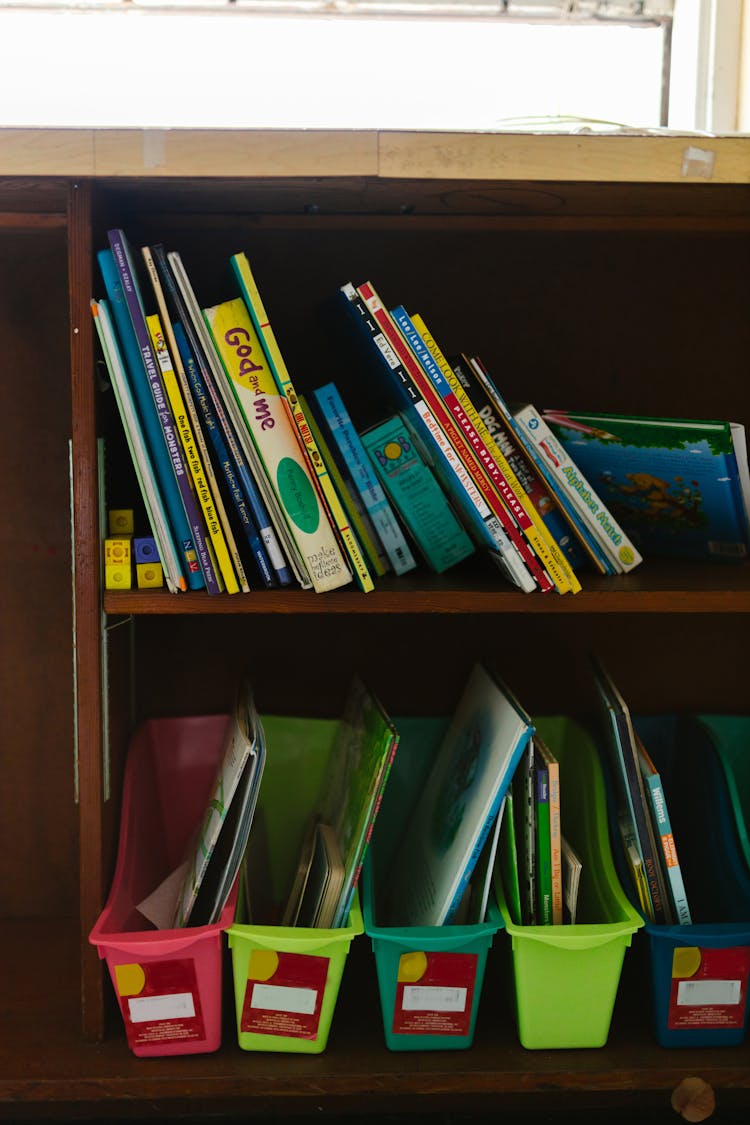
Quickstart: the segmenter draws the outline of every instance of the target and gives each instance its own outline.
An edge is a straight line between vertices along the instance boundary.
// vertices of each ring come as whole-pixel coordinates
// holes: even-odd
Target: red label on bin
[[[239,1031],[262,1034],[315,1040],[318,1034],[322,1005],[328,973],[329,959],[324,957],[257,949],[250,953],[247,982]]]
[[[474,954],[414,951],[402,955],[399,964],[392,1031],[399,1034],[467,1036],[471,1029],[471,1018],[478,957]]]
[[[672,1030],[689,1029],[739,1029],[744,1027],[748,978],[750,970],[750,947],[738,947],[705,949],[696,947],[679,947],[674,950],[668,1028]]]
[[[193,959],[182,959],[154,962],[121,964],[113,967],[114,981],[131,1048],[204,1039],[205,1033]]]

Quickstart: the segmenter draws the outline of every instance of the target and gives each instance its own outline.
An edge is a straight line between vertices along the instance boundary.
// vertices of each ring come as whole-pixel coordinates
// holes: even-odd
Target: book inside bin
[[[266,924],[269,917],[280,912],[292,886],[309,818],[321,805],[321,788],[339,721],[263,715],[262,719],[268,751],[261,788],[250,837],[236,919],[227,932],[232,959],[238,1046],[249,1051],[319,1053],[325,1050],[349,948],[354,937],[364,931],[358,895],[354,896],[346,927],[331,929]]]
[[[130,743],[125,770],[116,868],[108,899],[88,938],[106,962],[123,1019],[130,1048],[136,1056],[158,1056],[212,1052],[220,1046],[222,1015],[222,933],[233,921],[237,894],[236,882],[217,924],[157,931],[136,908],[181,863],[190,839],[205,813],[221,754],[228,715],[148,720],[137,729]]]
[[[487,955],[502,920],[491,892],[485,922],[462,925],[397,927],[383,924],[378,914],[379,891],[386,883],[391,857],[450,720],[441,718],[400,718],[395,721],[401,738],[363,869],[363,910],[365,931],[370,938],[375,959],[385,1043],[390,1050],[438,1050],[467,1048],[472,1044],[484,977]]]
[[[737,816],[740,808],[732,803],[726,775],[715,743],[729,734],[728,720],[704,717],[651,716],[633,718],[635,727],[661,775],[692,921],[689,925],[646,924],[650,948],[655,1033],[661,1046],[729,1046],[743,1043],[748,1017],[748,977],[750,970],[750,875],[741,847]]]
[[[576,924],[524,926],[515,923],[510,914],[501,880],[496,881],[498,901],[510,945],[511,976],[519,1039],[524,1047],[533,1049],[602,1047],[607,1041],[625,954],[643,920],[628,899],[616,873],[609,841],[604,779],[596,747],[584,729],[567,717],[534,718],[535,728],[559,762],[560,772],[562,832],[582,862]]]

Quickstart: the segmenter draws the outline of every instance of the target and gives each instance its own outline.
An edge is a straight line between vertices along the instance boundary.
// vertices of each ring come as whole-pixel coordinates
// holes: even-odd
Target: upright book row
[[[423,564],[439,574],[479,550],[496,562],[505,578],[522,591],[578,592],[577,568],[587,562],[606,575],[631,570],[642,559],[622,528],[601,502],[593,512],[592,490],[532,405],[511,412],[479,358],[462,355],[446,360],[419,314],[410,316],[401,305],[388,312],[371,284],[343,285],[336,295],[341,341],[362,364],[381,421],[357,429],[335,381],[298,397],[271,327],[246,255],[238,252],[229,259],[238,296],[201,308],[180,254],[157,244],[134,252],[121,228],[112,228],[98,261],[107,297],[90,303],[149,521],[170,591],[205,589],[210,594],[295,584],[322,593],[354,582],[366,593],[388,569],[399,575]]]

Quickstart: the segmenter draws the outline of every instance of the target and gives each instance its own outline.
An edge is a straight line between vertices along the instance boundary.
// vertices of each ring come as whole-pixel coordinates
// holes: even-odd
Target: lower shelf
[[[39,919],[0,922],[0,962],[4,966],[0,1016],[0,1119],[165,1116],[241,1113],[244,1119],[268,1114],[293,1116],[325,1113],[355,1115],[412,1114],[416,1116],[462,1114],[502,1109],[533,1123],[532,1113],[544,1112],[546,1121],[599,1108],[615,1111],[660,1109],[670,1116],[670,1093],[685,1076],[698,1075],[714,1087],[720,1107],[726,1111],[750,1108],[750,1048],[673,1050],[657,1047],[649,1028],[649,1000],[625,969],[608,1046],[590,1051],[528,1051],[519,1046],[497,974],[496,957],[489,961],[473,1047],[459,1052],[392,1053],[385,1047],[369,941],[362,936],[352,947],[326,1052],[317,1056],[244,1052],[237,1046],[231,998],[226,997],[223,1045],[216,1054],[143,1060],[131,1055],[116,1019],[103,1043],[87,1043],[82,1039],[78,983],[79,942],[75,924]]]

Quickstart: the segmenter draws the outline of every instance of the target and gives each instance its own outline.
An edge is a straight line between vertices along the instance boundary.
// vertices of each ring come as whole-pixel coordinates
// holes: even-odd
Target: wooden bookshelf
[[[475,1044],[465,1052],[392,1053],[385,1049],[368,938],[353,943],[326,1053],[317,1057],[240,1052],[227,996],[223,1047],[215,1055],[139,1061],[129,1053],[104,971],[86,938],[107,894],[115,860],[123,764],[133,723],[151,715],[227,710],[238,667],[252,674],[261,711],[336,715],[355,662],[394,715],[448,713],[470,664],[480,655],[493,659],[532,714],[587,714],[586,654],[600,651],[636,712],[746,712],[750,567],[656,562],[615,580],[585,574],[577,596],[518,594],[476,559],[438,579],[423,572],[380,583],[373,594],[258,591],[244,596],[101,590],[97,437],[107,438],[107,503],[128,483],[110,397],[101,374],[87,302],[102,291],[93,260],[110,224],[178,248],[206,301],[223,299],[223,264],[230,251],[247,249],[298,390],[322,383],[334,361],[313,310],[339,283],[371,277],[383,295],[419,309],[447,349],[478,351],[509,398],[528,398],[541,405],[731,418],[750,425],[748,258],[750,247],[750,138],[459,134],[94,130],[0,130],[0,320],[8,459],[0,648],[0,785],[11,797],[0,835],[0,959],[6,970],[0,1016],[0,1118],[13,1119],[213,1113],[296,1115],[497,1110],[555,1115],[571,1110],[668,1110],[671,1091],[686,1074],[705,1077],[726,1109],[750,1107],[750,1048],[669,1051],[658,1047],[650,1028],[647,972],[640,938],[629,955],[607,1047],[589,1051],[531,1052],[519,1047],[504,992],[504,936],[498,933],[489,961]]]

